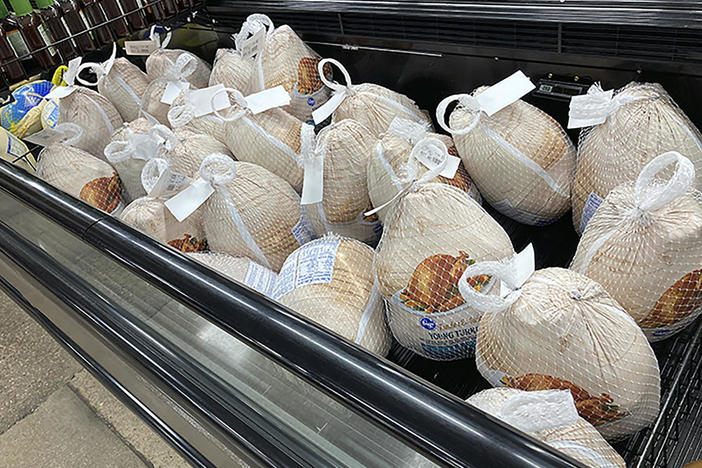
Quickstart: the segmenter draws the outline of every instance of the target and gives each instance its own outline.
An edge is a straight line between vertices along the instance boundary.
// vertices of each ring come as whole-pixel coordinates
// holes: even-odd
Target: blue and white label
[[[276,273],[254,262],[250,261],[247,268],[243,282],[246,285],[266,296],[270,296],[273,290],[277,276]]]
[[[316,103],[315,99],[313,97],[309,97],[307,100],[307,104],[312,107],[314,107]]]
[[[42,126],[45,128],[55,128],[58,122],[59,116],[59,103],[55,100],[51,100],[46,103],[41,115]]]
[[[311,284],[328,284],[332,280],[336,256],[340,240],[320,240],[308,244],[294,252],[285,262],[276,280],[272,295],[273,299],[279,299],[294,289]]]
[[[587,225],[592,217],[603,201],[603,199],[599,195],[594,192],[591,192],[584,206],[581,218],[580,225],[580,232],[583,233]]]
[[[430,331],[435,329],[437,325],[435,321],[434,322],[431,318],[425,317],[421,318],[419,322],[422,327]]]
[[[301,216],[299,222],[290,230],[300,246],[303,246],[317,237],[317,235],[312,224],[308,220],[306,214],[305,208],[303,205],[301,208]]]

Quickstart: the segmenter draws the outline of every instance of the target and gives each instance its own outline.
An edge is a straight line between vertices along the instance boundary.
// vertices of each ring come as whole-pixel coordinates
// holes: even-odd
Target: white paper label
[[[30,51],[23,38],[18,30],[14,30],[7,32],[6,36],[16,53],[17,57],[21,57],[29,55]]]
[[[161,102],[168,105],[172,104],[176,97],[184,90],[189,88],[189,83],[186,81],[168,81],[167,85],[161,98]]]
[[[529,244],[523,251],[513,256],[510,260],[509,264],[514,274],[515,284],[507,286],[504,281],[500,281],[500,296],[505,297],[515,289],[519,289],[531,276],[535,270],[535,259],[533,245]]]
[[[290,94],[281,86],[276,86],[276,87],[252,94],[246,97],[247,106],[253,114],[257,114],[273,108],[289,105],[290,103]]]
[[[151,190],[149,191],[148,195],[152,197],[158,197],[167,196],[180,190],[188,184],[192,182],[192,179],[184,175],[172,172],[167,166],[161,173],[158,179]]]
[[[591,192],[584,206],[583,211],[581,216],[580,227],[580,232],[583,233],[589,221],[604,200],[597,193]]]
[[[196,210],[214,193],[214,189],[210,183],[202,179],[197,179],[188,187],[170,199],[165,202],[165,205],[177,220],[181,222],[184,220]]]
[[[187,98],[194,106],[194,111],[195,117],[199,117],[231,107],[231,103],[229,99],[228,94],[224,92],[225,88],[223,84],[220,84],[202,89],[194,90],[189,93]]]
[[[522,71],[518,71],[492,86],[474,98],[480,103],[480,109],[490,116],[502,109],[515,102],[535,88],[534,84],[524,75]]]
[[[304,170],[304,176],[302,193],[301,198],[301,204],[306,205],[314,204],[322,202],[323,198],[323,166],[324,158],[315,156],[304,160],[303,164]]]
[[[72,86],[54,86],[50,92],[45,96],[45,99],[57,99],[65,97],[69,95],[74,92],[76,88]]]
[[[271,296],[275,282],[277,277],[276,273],[250,260],[247,267],[247,270],[243,279],[243,283],[248,286],[266,296]]]
[[[241,50],[241,55],[245,58],[249,58],[254,56],[260,53],[264,46],[266,38],[266,28],[262,27],[255,33],[250,37],[243,42]]]
[[[286,260],[278,275],[272,297],[277,300],[296,288],[311,284],[327,284],[331,282],[339,241],[334,239],[329,241],[319,241],[297,250]]]
[[[338,92],[333,94],[331,98],[324,104],[313,111],[312,116],[315,124],[321,123],[335,111],[347,96],[345,92]]]
[[[44,42],[51,47],[48,47],[49,54],[53,56],[57,53],[55,48],[49,45],[54,43],[53,42],[52,38],[50,37],[43,24],[38,24],[37,29]]]
[[[146,40],[124,41],[124,47],[127,55],[149,55],[153,52],[159,48],[159,43],[158,38],[154,40]]]
[[[299,222],[290,230],[300,246],[304,245],[312,240],[316,237],[316,233],[311,223],[307,220],[305,206],[301,204],[301,216]]]
[[[443,168],[439,174],[441,176],[449,179],[453,179],[460,164],[460,158],[450,155],[443,155],[438,151],[429,150],[431,151],[420,151],[417,155],[417,160],[428,169],[432,170],[439,166],[446,157],[446,162]],[[439,150],[435,147],[429,147],[429,148]]]
[[[599,92],[591,94],[586,94],[572,97],[570,102],[568,128],[579,128],[597,125],[604,123],[608,115],[613,97],[613,89],[606,92]]]

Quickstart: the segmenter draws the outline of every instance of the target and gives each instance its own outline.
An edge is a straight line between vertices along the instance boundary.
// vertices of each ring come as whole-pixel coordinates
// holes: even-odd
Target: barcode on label
[[[151,40],[140,40],[138,41],[125,41],[124,45],[126,53],[129,55],[149,55],[158,48],[158,42]]]

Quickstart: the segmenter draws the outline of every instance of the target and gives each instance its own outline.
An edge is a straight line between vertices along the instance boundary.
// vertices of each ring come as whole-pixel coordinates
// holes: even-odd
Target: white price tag
[[[244,41],[241,48],[241,55],[245,58],[249,58],[259,54],[262,51],[265,44],[266,36],[266,27],[262,27],[249,38]]]
[[[290,103],[290,94],[281,86],[276,86],[276,87],[252,94],[246,97],[247,106],[253,114],[257,114],[273,108],[289,105]]]
[[[518,71],[490,87],[475,98],[480,105],[481,110],[490,116],[502,109],[515,102],[535,88],[534,84],[526,77],[522,71]]]
[[[312,114],[315,124],[318,124],[322,122],[332,114],[336,110],[346,97],[346,93],[340,92],[332,95],[330,99],[321,106],[314,110]]]
[[[185,81],[169,81],[163,94],[161,98],[161,102],[168,105],[172,104],[176,97],[185,89],[189,89],[189,83]]]
[[[74,92],[76,88],[72,86],[55,86],[45,97],[45,99],[57,99],[65,97],[69,95]]]
[[[151,197],[161,197],[170,195],[180,190],[192,181],[192,179],[184,175],[173,172],[167,167],[160,175],[158,179],[151,190],[148,194]]]
[[[323,164],[324,158],[315,156],[314,158],[306,159],[303,163],[304,171],[303,188],[301,196],[301,204],[306,205],[320,203],[323,198]]]
[[[417,156],[417,160],[429,170],[435,169],[438,165],[442,164],[444,157],[446,158],[446,164],[439,174],[441,176],[449,179],[453,179],[460,163],[460,158],[450,155],[445,156],[440,154],[439,151],[421,151]]]
[[[160,45],[158,38],[152,40],[148,40],[124,41],[124,47],[127,55],[149,55],[153,52],[158,49]]]
[[[572,97],[570,102],[569,113],[568,129],[586,127],[600,124],[605,122],[611,108],[611,104],[613,97],[613,89],[605,92],[590,93]]]
[[[515,284],[511,286],[515,289],[521,288],[521,287],[531,276],[535,270],[535,259],[533,245],[529,244],[522,252],[514,255],[510,261],[510,266],[515,273]],[[501,287],[500,296],[505,297],[514,290],[507,286],[501,280]]]
[[[165,202],[165,205],[177,220],[181,222],[193,213],[198,208],[214,193],[214,189],[211,184],[203,179],[197,179],[188,187]]]
[[[225,88],[223,84],[218,84],[207,88],[191,91],[187,98],[194,106],[195,117],[199,117],[205,115],[231,107],[231,103],[227,93],[223,91]]]

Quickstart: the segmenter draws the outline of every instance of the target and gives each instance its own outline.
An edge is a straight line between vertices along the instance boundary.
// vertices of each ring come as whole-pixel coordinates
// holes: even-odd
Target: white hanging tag
[[[289,105],[290,103],[290,94],[281,86],[276,86],[276,87],[264,90],[250,95],[245,98],[248,107],[254,115],[273,108]]]
[[[306,205],[318,203],[322,202],[323,196],[323,164],[324,158],[315,156],[315,157],[305,159],[303,162],[304,173],[303,186],[301,197],[301,204]]]
[[[165,202],[165,205],[171,213],[179,222],[183,221],[202,205],[215,191],[211,184],[203,179],[198,178],[188,187]]]
[[[480,105],[481,110],[490,116],[502,109],[515,102],[535,88],[534,84],[531,81],[522,71],[518,71],[490,87],[475,98]]]
[[[192,181],[192,179],[184,175],[171,171],[167,166],[161,173],[158,179],[151,190],[148,194],[151,197],[161,197],[170,195],[180,190]]]
[[[501,281],[500,288],[500,296],[505,297],[513,291],[520,288],[531,276],[535,270],[535,259],[533,245],[530,244],[522,250],[522,252],[515,254],[509,262],[509,265],[513,272],[513,277],[514,284],[506,285],[504,281]]]
[[[262,50],[265,44],[266,36],[266,27],[261,27],[257,32],[243,42],[241,46],[241,55],[245,58],[249,58],[258,55]]]
[[[194,90],[190,92],[187,98],[194,107],[194,116],[199,117],[231,107],[231,103],[228,94],[224,92],[225,88],[223,84],[220,84],[202,89]]]
[[[457,157],[451,155],[443,156],[433,151],[422,151],[417,154],[417,160],[428,169],[433,170],[443,163],[445,157],[446,162],[443,168],[439,174],[441,176],[449,179],[453,179],[455,175],[461,160]]]
[[[176,97],[185,89],[189,89],[189,83],[186,81],[168,81],[167,85],[161,98],[161,102],[168,105],[172,104]]]
[[[312,114],[315,124],[319,124],[329,117],[336,110],[346,97],[348,95],[344,92],[339,92],[334,94],[330,99],[321,106],[314,110]]]
[[[160,47],[160,40],[158,35],[154,35],[154,39],[146,40],[124,41],[124,48],[127,55],[149,55]]]
[[[605,92],[595,92],[572,97],[570,102],[569,113],[568,129],[587,127],[604,123],[610,111],[613,98],[613,89]]]

